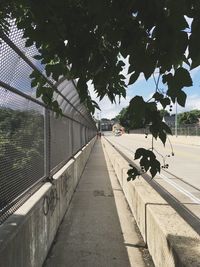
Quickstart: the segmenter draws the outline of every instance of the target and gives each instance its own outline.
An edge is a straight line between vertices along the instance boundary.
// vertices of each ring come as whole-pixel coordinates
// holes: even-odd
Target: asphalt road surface
[[[165,148],[159,139],[158,141],[154,141],[155,153],[162,165],[163,158],[169,166],[169,168],[161,171],[160,175],[157,175],[154,179],[163,187],[174,196],[177,200],[183,204],[195,215],[200,218],[200,146],[177,144],[179,143],[172,142],[172,148],[168,140],[166,144]],[[121,151],[128,157],[132,160],[134,160],[134,153],[138,147],[150,148],[152,143],[151,137],[149,136],[145,139],[145,135],[131,134],[125,134],[121,136],[115,136],[110,132],[105,132],[105,137],[117,147]],[[135,160],[134,162],[139,166],[139,161]],[[174,152],[174,156],[172,156],[172,152]]]

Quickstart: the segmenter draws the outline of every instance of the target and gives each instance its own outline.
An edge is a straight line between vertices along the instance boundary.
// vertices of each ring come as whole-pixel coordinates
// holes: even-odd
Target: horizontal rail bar
[[[92,127],[93,128],[94,126],[77,108],[61,93],[47,77],[42,73],[41,72],[28,58],[11,40],[1,31],[0,32],[0,37],[16,52],[29,66],[40,74],[45,80],[55,91],[56,92],[65,99],[66,102],[74,108],[74,110],[76,110]]]

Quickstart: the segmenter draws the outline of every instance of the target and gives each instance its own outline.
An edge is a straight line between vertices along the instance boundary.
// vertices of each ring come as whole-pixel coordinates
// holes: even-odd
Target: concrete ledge
[[[143,237],[148,246],[149,251],[156,267],[171,267],[175,266],[180,267],[200,267],[200,237],[177,213],[142,177],[137,179],[133,182],[127,182],[127,171],[129,168],[128,162],[102,137],[103,146],[104,144],[106,151],[115,171],[123,190],[128,203],[137,223]]]
[[[175,143],[190,145],[195,145],[200,146],[200,136],[176,136],[178,137],[174,136],[169,136],[169,137],[171,141],[171,142],[177,144]]]
[[[53,176],[54,180],[53,184],[49,183],[46,183],[32,196],[12,215],[0,226],[0,267],[40,267],[43,263],[55,237],[57,230],[64,215],[69,206],[69,204],[89,156],[96,138],[93,138],[80,152]]]

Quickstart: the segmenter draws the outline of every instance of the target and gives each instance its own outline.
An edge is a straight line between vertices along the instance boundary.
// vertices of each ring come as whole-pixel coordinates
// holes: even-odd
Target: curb
[[[112,164],[118,179],[120,183],[128,203],[137,223],[141,233],[147,245],[153,260],[156,267],[200,267],[200,237],[187,223],[163,198],[141,177],[132,182],[127,182],[127,171],[129,168],[128,162],[103,138],[102,140],[107,154]]]

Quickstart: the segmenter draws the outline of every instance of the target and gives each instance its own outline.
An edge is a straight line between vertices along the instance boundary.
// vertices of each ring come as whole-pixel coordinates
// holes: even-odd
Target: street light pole
[[[176,99],[175,106],[176,110],[175,117],[175,136],[177,137],[178,136],[177,129],[178,124],[177,117],[177,97]]]

